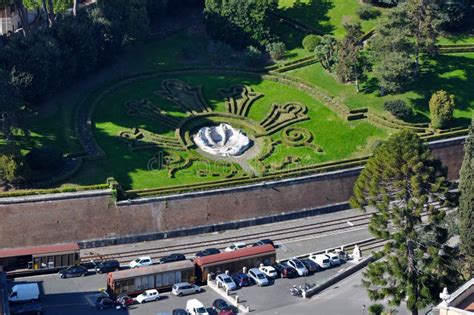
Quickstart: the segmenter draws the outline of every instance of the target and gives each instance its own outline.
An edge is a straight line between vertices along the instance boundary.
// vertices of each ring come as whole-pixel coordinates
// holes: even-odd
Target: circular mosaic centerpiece
[[[251,145],[250,139],[241,131],[232,127],[230,124],[222,123],[216,126],[208,126],[200,128],[198,132],[194,135],[193,139],[196,145],[203,151],[213,155],[228,157],[233,156],[238,156],[244,153]]]

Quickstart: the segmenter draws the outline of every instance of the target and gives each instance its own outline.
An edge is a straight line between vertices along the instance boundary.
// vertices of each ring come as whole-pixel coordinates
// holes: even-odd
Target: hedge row
[[[313,60],[314,58],[314,56],[310,55],[312,56],[309,56],[293,60],[293,61],[288,62],[279,64],[275,64],[270,66],[265,67],[265,70],[269,70],[268,71],[286,67],[303,62],[309,60]]]
[[[399,123],[380,115],[373,113],[375,112],[368,111],[370,112],[367,114],[368,120],[380,125],[390,128],[395,129],[408,129],[413,131],[417,133],[423,133],[425,132],[425,128],[413,125],[407,124],[403,124]]]
[[[349,112],[350,114],[361,113],[366,113],[370,110],[366,107],[362,107],[364,108],[351,109]]]
[[[466,47],[450,48],[440,48],[439,51],[441,53],[459,53],[474,52],[474,46],[470,47]]]
[[[463,129],[454,131],[450,131],[439,134],[435,134],[421,137],[423,140],[430,141],[446,139],[459,136],[467,135],[469,131],[468,127],[467,129]]]
[[[358,113],[354,114],[350,114],[347,116],[347,120],[350,121],[362,119],[368,118],[366,117],[368,116],[364,113]]]
[[[304,67],[310,65],[317,63],[319,61],[315,58],[310,58],[312,59],[301,61],[301,62],[279,68],[273,71],[280,73],[281,73]]]
[[[99,184],[97,185],[86,186],[68,187],[63,188],[45,189],[33,189],[17,191],[10,192],[0,193],[0,198],[15,197],[34,195],[50,194],[61,193],[76,192],[94,190],[102,190],[109,189],[109,184]]]

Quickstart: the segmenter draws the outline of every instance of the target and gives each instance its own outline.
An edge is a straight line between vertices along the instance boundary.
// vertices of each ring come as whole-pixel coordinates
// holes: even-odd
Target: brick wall
[[[245,187],[224,189],[214,192],[192,193],[181,195],[114,203],[109,192],[92,193],[88,192],[57,196],[38,196],[0,200],[0,248],[25,246],[120,237],[144,234],[209,225],[225,222],[266,216],[313,208],[347,201],[351,195],[353,184],[357,177],[359,169],[309,176],[303,178],[253,185]],[[457,179],[463,155],[462,138],[454,141],[441,141],[432,144],[434,154],[440,157],[444,164],[448,166],[450,179]]]

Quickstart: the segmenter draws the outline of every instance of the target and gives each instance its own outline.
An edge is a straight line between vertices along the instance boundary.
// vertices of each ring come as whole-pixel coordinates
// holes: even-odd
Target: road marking
[[[354,225],[352,222],[348,221],[347,220],[347,224],[351,226],[355,226]]]

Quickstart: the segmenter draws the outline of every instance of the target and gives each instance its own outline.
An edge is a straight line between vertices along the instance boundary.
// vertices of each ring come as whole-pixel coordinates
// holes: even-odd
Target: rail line
[[[272,238],[273,241],[280,242],[297,239],[310,235],[317,235],[330,232],[356,229],[367,225],[373,212],[366,213],[313,223],[299,225],[298,227],[291,227],[279,229],[278,231],[270,231],[258,232],[240,236],[225,237],[221,239],[202,242],[196,242],[160,247],[156,247],[145,249],[138,249],[100,255],[102,254],[91,252],[93,255],[83,255],[81,259],[83,263],[95,259],[115,259],[122,263],[125,263],[138,256],[145,255],[150,256],[153,260],[162,257],[164,253],[168,253],[172,251],[179,252],[187,256],[194,255],[195,252],[206,247],[216,247],[220,249],[225,248],[228,244],[239,241],[243,241],[249,243],[257,241],[263,238]]]

